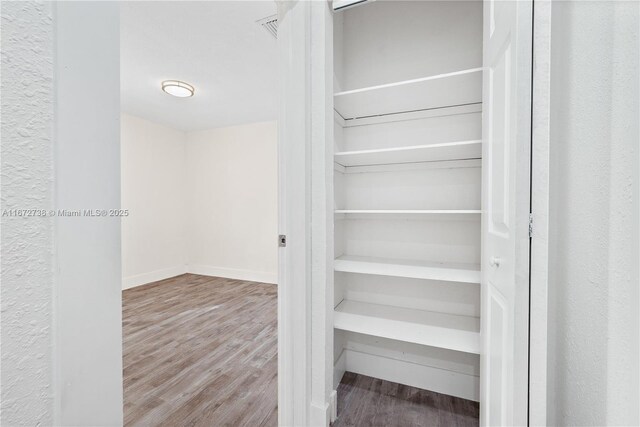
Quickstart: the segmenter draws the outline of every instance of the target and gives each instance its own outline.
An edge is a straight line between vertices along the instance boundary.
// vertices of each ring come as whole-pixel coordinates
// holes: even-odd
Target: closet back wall
[[[179,275],[186,272],[248,280],[276,283],[277,273],[277,122],[258,123],[194,132],[183,132],[129,115],[122,115],[122,207],[131,213],[122,222],[123,289]]]

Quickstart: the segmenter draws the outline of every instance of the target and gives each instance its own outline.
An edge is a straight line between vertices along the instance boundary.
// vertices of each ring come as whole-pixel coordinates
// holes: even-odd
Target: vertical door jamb
[[[529,425],[547,425],[547,365],[548,267],[549,193],[550,91],[551,17],[552,1],[534,1],[533,26],[532,114],[531,185],[531,207],[532,221],[530,249],[530,303],[529,312],[530,320],[529,343]]]
[[[279,395],[279,424],[289,426],[327,426],[334,415],[333,394],[333,103],[333,52],[332,15],[328,2],[282,1],[278,3],[279,19],[278,37],[280,92],[279,133],[279,234],[286,234],[287,246],[280,248],[279,265],[279,363],[278,367]]]
[[[310,3],[311,15],[310,74],[311,150],[311,295],[311,395],[310,426],[328,426],[336,417],[336,394],[333,388],[333,339],[334,275],[333,270],[334,248],[333,222],[334,218],[333,185],[333,124],[334,120],[333,99],[333,16],[330,1],[314,1]]]
[[[309,172],[310,146],[308,80],[309,76],[310,10],[309,3],[302,1],[278,1],[278,59],[280,92],[278,126],[279,196],[279,211],[278,220],[279,234],[286,235],[286,247],[279,247],[278,305],[278,425],[283,426],[303,426],[308,424],[310,396],[310,274],[310,189]]]

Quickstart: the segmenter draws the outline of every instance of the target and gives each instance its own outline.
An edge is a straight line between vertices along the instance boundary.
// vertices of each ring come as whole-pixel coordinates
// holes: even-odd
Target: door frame
[[[279,426],[306,425],[308,418],[308,391],[310,384],[309,345],[311,334],[309,322],[310,300],[309,272],[310,256],[310,212],[310,184],[308,180],[308,153],[310,149],[308,101],[306,94],[308,83],[308,70],[307,63],[310,29],[307,24],[310,18],[309,9],[304,3],[278,1],[278,59],[280,92],[278,126],[278,188],[279,205],[278,224],[279,234],[285,238],[286,246],[279,247],[278,290],[278,422]]]
[[[280,96],[278,149],[279,173],[279,235],[286,235],[286,246],[279,248],[278,335],[278,394],[279,426],[328,425],[335,416],[336,393],[333,389],[333,232],[333,149],[333,72],[326,72],[333,69],[333,20],[329,1],[278,1],[278,37]]]
[[[332,15],[329,1],[312,2],[298,0],[292,2],[278,1],[278,37],[280,90],[279,131],[279,233],[287,236],[287,245],[279,253],[278,340],[279,425],[327,425],[335,416],[336,398],[332,383],[332,348],[333,339],[332,316],[332,243],[326,230],[332,223],[331,207],[332,159],[329,153],[332,143],[332,74],[326,72],[332,64]],[[533,230],[528,258],[530,278],[529,282],[528,410],[528,423],[533,426],[546,424],[547,350],[547,319],[549,171],[549,117],[551,1],[531,1],[533,5],[531,120],[530,186],[531,196],[529,204],[518,209],[533,213]]]
[[[551,14],[553,2],[548,0],[540,1],[533,0],[533,46],[532,101],[531,198],[532,230],[530,244],[529,346],[529,394],[528,421],[529,425],[547,425],[547,371],[548,329],[548,285],[549,265],[548,261],[549,231],[550,114],[551,52]]]

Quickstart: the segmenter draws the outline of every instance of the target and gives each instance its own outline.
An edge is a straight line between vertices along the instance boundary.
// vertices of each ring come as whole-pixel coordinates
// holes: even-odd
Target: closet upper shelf
[[[467,141],[462,141],[443,143],[390,148],[337,152],[334,157],[335,162],[345,167],[410,163],[425,162],[458,160],[479,159],[482,155],[482,140],[471,140]]]
[[[448,264],[429,262],[409,261],[377,258],[356,256],[342,256],[334,260],[334,271],[344,272],[421,279],[480,284],[480,265],[472,264]]]
[[[398,113],[478,103],[482,102],[482,67],[464,70],[375,86],[340,92],[334,94],[334,108],[345,120]]]
[[[465,316],[367,303],[349,300],[344,300],[334,309],[334,327],[337,329],[391,339],[470,353],[479,354],[479,335],[480,323],[477,317]]]

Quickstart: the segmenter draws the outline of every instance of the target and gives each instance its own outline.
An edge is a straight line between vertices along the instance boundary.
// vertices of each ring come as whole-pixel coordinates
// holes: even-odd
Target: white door
[[[485,70],[483,84],[483,179],[482,316],[481,393],[481,424],[493,426],[506,425],[523,425],[527,423],[528,307],[528,269],[529,247],[528,228],[529,194],[530,121],[532,3],[528,1],[503,1],[487,0],[484,4],[484,49],[483,58]]]

